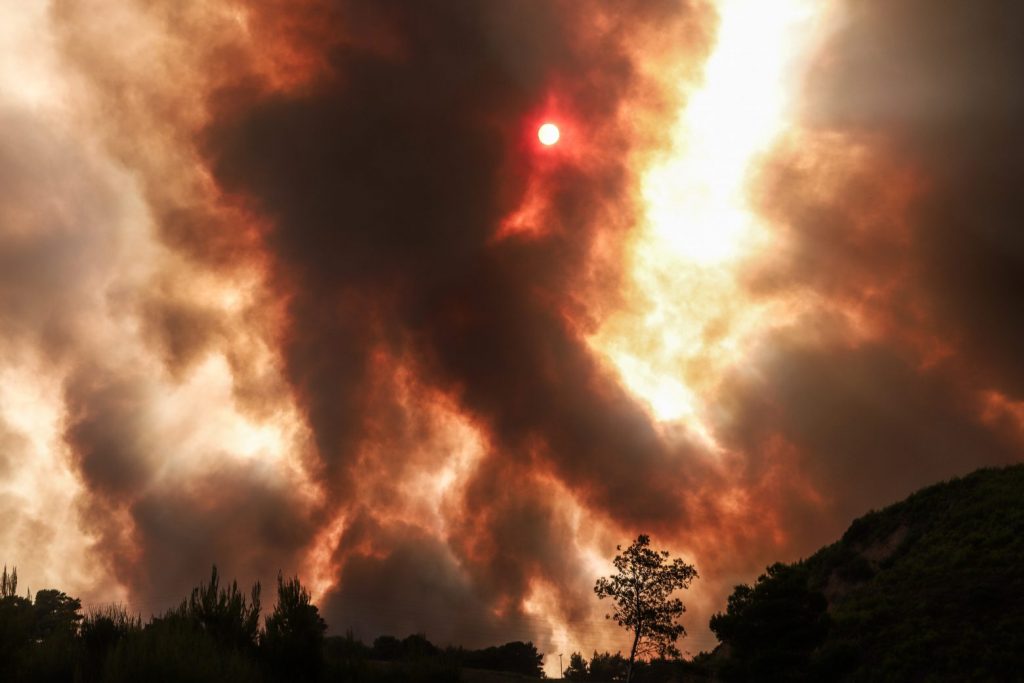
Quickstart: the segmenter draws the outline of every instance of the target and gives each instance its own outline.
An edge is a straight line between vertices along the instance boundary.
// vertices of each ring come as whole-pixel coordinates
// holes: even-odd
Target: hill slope
[[[799,563],[774,565],[752,586],[740,586],[730,598],[727,611],[712,618],[712,627],[724,644],[710,659],[724,680],[1024,680],[1024,464],[1000,469],[987,469],[921,490],[904,501],[856,520],[840,540]]]

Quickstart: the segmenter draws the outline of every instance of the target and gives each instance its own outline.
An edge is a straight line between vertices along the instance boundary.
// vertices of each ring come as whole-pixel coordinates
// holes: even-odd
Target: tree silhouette
[[[74,657],[78,645],[81,602],[56,589],[44,589],[37,592],[34,601],[26,594],[23,598],[17,594],[17,570],[7,571],[6,566],[0,576],[0,681],[39,680],[70,680],[74,672]]]
[[[721,642],[730,648],[730,658],[719,672],[724,680],[749,680],[752,676],[767,681],[788,681],[813,680],[815,676],[807,674],[811,653],[826,640],[830,624],[825,596],[808,588],[808,570],[802,565],[791,566],[777,563],[768,567],[753,586],[739,585],[729,598],[726,612],[714,614],[709,626]]]
[[[543,674],[543,653],[539,652],[532,642],[512,641],[499,646],[464,652],[464,664],[469,667],[505,671],[510,672],[533,678],[541,678]]]
[[[36,638],[44,640],[56,637],[74,637],[78,631],[78,626],[83,617],[80,613],[81,603],[79,599],[70,597],[63,592],[53,589],[45,589],[37,592],[34,604],[34,630]]]
[[[16,680],[22,657],[33,642],[34,613],[31,599],[17,595],[17,570],[14,569],[9,573],[5,565],[0,581],[0,680]]]
[[[684,627],[675,621],[686,611],[680,599],[671,597],[676,590],[686,589],[698,575],[695,568],[678,558],[669,561],[669,552],[651,550],[649,536],[641,535],[624,551],[612,560],[617,573],[610,577],[597,579],[594,590],[599,599],[611,598],[615,605],[612,614],[605,616],[631,632],[634,636],[627,667],[626,682],[631,681],[633,665],[637,657],[656,655],[663,657],[679,657],[679,652],[675,645],[676,640],[685,633]]]
[[[84,680],[91,681],[100,679],[103,665],[111,651],[130,636],[141,632],[142,628],[141,616],[131,614],[124,605],[112,604],[92,610],[82,621],[80,631],[83,656]]]
[[[4,565],[2,573],[0,576],[0,599],[12,597],[16,597],[17,593],[17,587],[18,581],[17,568],[15,567],[9,572],[6,564]]]
[[[589,679],[589,669],[586,661],[579,652],[574,652],[570,655],[569,664],[563,674],[563,678],[567,680],[584,681]]]
[[[255,648],[258,642],[261,586],[258,581],[253,585],[248,602],[239,589],[236,580],[221,589],[217,567],[213,565],[210,582],[194,587],[189,598],[181,603],[177,610],[168,614],[167,618],[181,618],[197,625],[220,645],[245,649]]]
[[[266,618],[263,640],[263,647],[272,668],[281,679],[304,680],[314,680],[318,677],[322,664],[322,650],[326,625],[316,606],[311,603],[310,594],[301,585],[297,577],[287,580],[279,572],[278,579],[278,601],[272,614]]]
[[[595,650],[589,665],[589,676],[587,680],[600,681],[616,681],[623,680],[627,673],[628,663],[619,652],[613,654],[607,651],[600,653]]]

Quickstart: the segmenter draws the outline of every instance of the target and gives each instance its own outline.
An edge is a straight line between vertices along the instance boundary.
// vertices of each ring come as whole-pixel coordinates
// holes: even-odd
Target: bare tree
[[[594,589],[599,599],[611,598],[615,605],[613,613],[605,616],[632,632],[634,637],[629,657],[626,681],[630,682],[635,658],[656,655],[664,657],[679,657],[679,652],[675,645],[676,640],[685,633],[684,627],[676,621],[686,611],[681,600],[671,596],[675,591],[687,588],[698,575],[695,568],[678,558],[670,560],[668,551],[656,551],[650,548],[650,537],[641,534],[625,551],[615,557],[613,563],[618,572],[612,576],[598,578]]]

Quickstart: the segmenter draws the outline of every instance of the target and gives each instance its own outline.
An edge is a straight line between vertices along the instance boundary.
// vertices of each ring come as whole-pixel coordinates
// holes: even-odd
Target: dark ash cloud
[[[0,109],[0,350],[40,352],[60,379],[63,441],[82,491],[76,510],[108,572],[135,598],[154,602],[182,593],[215,563],[243,581],[291,571],[316,573],[328,622],[364,635],[425,630],[433,639],[485,645],[509,635],[555,637],[531,608],[591,634],[593,562],[576,542],[610,554],[633,533],[648,532],[695,554],[705,591],[687,626],[697,624],[716,599],[771,560],[797,557],[834,538],[852,517],[940,478],[1019,458],[1019,426],[990,408],[1024,401],[1021,236],[1022,12],[1015,3],[847,2],[843,19],[817,56],[803,92],[802,118],[752,176],[753,206],[775,231],[780,248],[756,254],[743,273],[743,306],[777,306],[781,313],[752,334],[740,364],[702,397],[719,449],[688,441],[655,420],[587,340],[630,294],[626,256],[642,220],[641,166],[668,144],[668,121],[684,104],[657,72],[656,48],[679,52],[696,77],[716,19],[704,4],[651,0],[595,4],[533,0],[434,0],[121,3],[122,14],[99,15],[85,3],[57,0],[50,16],[78,111],[67,131],[57,133],[16,110]],[[242,455],[231,440],[262,437],[217,422],[225,410],[261,426],[285,425],[285,437]],[[550,115],[565,124],[563,144],[542,154],[532,137],[539,121]],[[130,49],[108,37],[126,25],[141,42]],[[17,466],[0,451],[0,474]]]

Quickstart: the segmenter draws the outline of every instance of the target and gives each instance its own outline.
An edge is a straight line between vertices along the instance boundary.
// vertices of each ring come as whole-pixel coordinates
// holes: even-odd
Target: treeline
[[[215,566],[208,582],[201,583],[177,606],[143,624],[142,618],[116,605],[83,614],[80,600],[55,589],[38,590],[34,597],[18,595],[18,573],[4,567],[0,581],[0,681],[15,683],[25,681],[92,683],[207,681],[257,683],[301,681],[380,682],[459,682],[463,667],[506,671],[540,679],[543,656],[532,643],[513,642],[480,650],[436,647],[420,634],[400,639],[383,635],[367,646],[351,635],[326,637],[326,625],[299,579],[278,577],[276,605],[261,623],[261,587],[257,582],[246,595],[235,582],[223,584]]]
[[[531,642],[510,642],[500,646],[474,650],[457,647],[449,647],[442,650],[434,645],[421,634],[413,634],[402,640],[388,635],[378,637],[370,648],[362,647],[361,656],[366,660],[410,664],[421,668],[425,665],[436,664],[435,668],[470,668],[509,672],[536,678],[543,678],[543,656]],[[359,650],[360,646],[349,636],[345,640],[349,647]]]
[[[709,625],[722,645],[693,659],[640,659],[632,667],[632,683],[661,683],[690,681],[953,680],[1024,680],[1024,464],[975,474],[924,489],[906,500],[856,520],[840,540],[797,563],[772,565],[753,584],[736,586],[723,612],[713,615]],[[176,607],[145,623],[119,606],[83,614],[80,601],[55,589],[39,590],[33,598],[18,595],[18,576],[4,568],[0,581],[0,682],[243,681],[365,681],[450,682],[481,679],[469,669],[488,669],[542,678],[542,656],[531,643],[516,642],[480,650],[436,647],[422,635],[378,637],[370,646],[349,635],[325,637],[326,625],[297,578],[278,577],[276,605],[261,621],[260,585],[243,594],[235,582],[223,586],[216,570]],[[590,660],[573,652],[564,673],[567,680],[606,682],[628,680],[628,661],[619,653],[594,653]]]
[[[631,683],[675,683],[694,682],[711,680],[707,654],[702,653],[692,660],[658,658],[647,660],[639,660],[634,663]],[[628,664],[627,659],[619,652],[613,654],[608,652],[600,653],[595,651],[589,662],[581,653],[575,652],[570,655],[569,662],[563,673],[564,679],[575,681],[591,681],[595,683],[607,683],[626,680]]]

